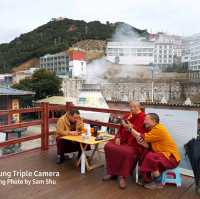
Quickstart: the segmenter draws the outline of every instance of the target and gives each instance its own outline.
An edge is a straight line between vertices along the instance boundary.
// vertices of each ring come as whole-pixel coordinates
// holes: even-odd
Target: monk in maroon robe
[[[104,150],[105,148],[105,152],[107,167],[107,174],[103,179],[104,181],[112,179],[114,177],[118,176],[119,178],[119,185],[122,189],[126,187],[126,179],[130,174],[133,169],[136,165],[139,158],[143,151],[143,146],[139,145],[136,140],[131,134],[127,128],[131,125],[141,133],[144,133],[144,119],[145,115],[141,108],[140,104],[137,102],[130,102],[130,107],[131,111],[130,114],[124,116],[123,118],[124,122],[122,122],[122,124],[114,140],[111,141],[106,144]]]

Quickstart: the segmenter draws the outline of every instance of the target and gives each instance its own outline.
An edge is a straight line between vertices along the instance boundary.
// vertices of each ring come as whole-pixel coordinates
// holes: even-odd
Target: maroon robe
[[[143,147],[139,145],[134,137],[122,126],[121,126],[118,133],[118,136],[115,136],[120,138],[120,145],[115,144],[115,139],[107,143],[104,148],[105,149],[105,153],[107,166],[107,172],[109,175],[116,176],[114,175],[126,177],[129,176],[132,170],[135,166],[141,155],[143,151]],[[145,115],[144,112],[140,112],[139,114],[135,115],[130,114],[125,116],[124,119],[127,119],[133,125],[135,129],[141,133],[144,133],[144,119]]]
[[[144,150],[142,157],[140,168],[140,174],[145,182],[149,182],[152,181],[151,173],[155,171],[159,171],[161,173],[166,170],[176,168],[179,164],[179,163],[172,154],[168,160],[162,153],[157,153],[152,151]]]

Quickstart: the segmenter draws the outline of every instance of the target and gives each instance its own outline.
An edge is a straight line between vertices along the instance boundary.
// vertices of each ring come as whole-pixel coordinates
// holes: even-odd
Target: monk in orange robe
[[[147,188],[151,189],[162,188],[162,186],[160,182],[160,177],[162,172],[168,169],[172,169],[177,167],[180,161],[180,155],[176,145],[171,136],[167,130],[164,126],[164,125],[159,123],[159,116],[154,113],[150,113],[145,116],[145,120],[144,123],[147,128],[148,128],[148,132],[144,133],[143,135],[133,128],[131,128],[132,136],[133,134],[136,138],[139,144],[140,144],[148,149],[143,155],[142,161],[140,167],[140,173],[142,177],[143,183],[146,182],[151,182],[144,185]]]
[[[141,133],[144,133],[144,119],[145,115],[141,108],[140,104],[137,102],[130,102],[129,107],[130,105],[131,112],[127,115],[126,115],[122,118],[127,122],[122,122],[122,124],[114,140],[111,141],[106,144],[104,148],[105,150],[105,154],[107,166],[107,174],[103,179],[104,181],[109,180],[115,177],[119,177],[119,184],[120,188],[124,189],[126,186],[126,179],[130,174],[139,159],[140,155],[141,155],[143,150],[143,146],[139,145],[136,140],[131,134],[128,130],[128,123],[132,123],[130,124]]]

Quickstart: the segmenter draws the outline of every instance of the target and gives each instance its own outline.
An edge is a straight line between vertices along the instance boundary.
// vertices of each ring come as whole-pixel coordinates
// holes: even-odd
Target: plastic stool
[[[179,168],[178,167],[174,169],[167,170],[162,173],[161,180],[162,185],[163,185],[167,184],[165,183],[176,184],[177,187],[181,187],[182,181]]]

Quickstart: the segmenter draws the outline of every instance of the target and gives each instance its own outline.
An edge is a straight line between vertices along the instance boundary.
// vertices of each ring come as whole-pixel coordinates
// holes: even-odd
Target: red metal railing
[[[66,103],[66,105],[50,105],[47,103],[42,103],[36,107],[23,109],[13,110],[0,110],[0,116],[5,115],[13,116],[12,115],[12,114],[33,113],[37,113],[41,115],[40,119],[12,124],[10,123],[6,125],[0,125],[0,132],[3,132],[7,130],[13,130],[17,128],[22,128],[31,126],[36,125],[41,125],[41,133],[36,135],[26,136],[14,139],[11,139],[0,143],[0,147],[4,147],[8,146],[12,144],[16,144],[36,139],[41,138],[41,150],[48,150],[49,146],[49,137],[52,133],[54,133],[49,131],[49,125],[50,123],[54,123],[59,119],[54,117],[54,116],[50,118],[50,112],[53,113],[59,111],[65,111],[76,108],[80,110],[97,112],[106,113],[116,114],[119,115],[127,113],[127,111],[118,110],[114,109],[107,109],[95,108],[87,107],[75,106],[71,103]],[[113,128],[119,128],[119,125],[111,123],[107,123],[99,121],[84,119],[85,124],[86,123],[98,125],[105,126]]]

